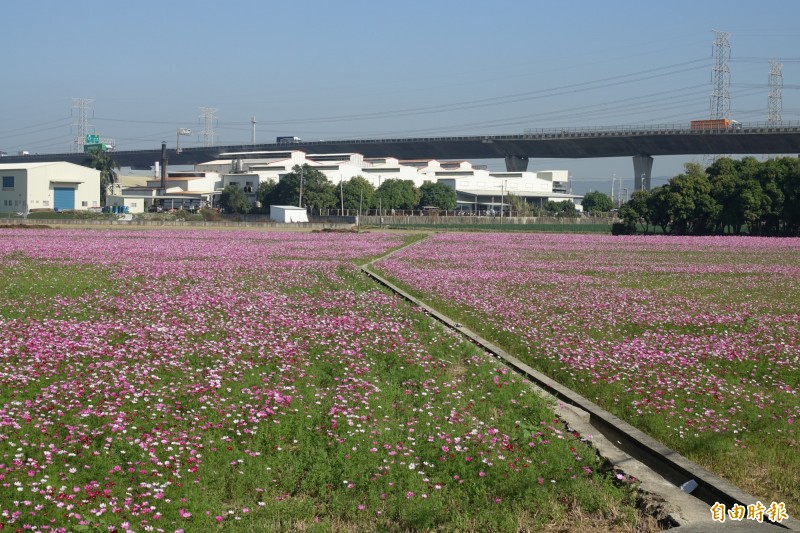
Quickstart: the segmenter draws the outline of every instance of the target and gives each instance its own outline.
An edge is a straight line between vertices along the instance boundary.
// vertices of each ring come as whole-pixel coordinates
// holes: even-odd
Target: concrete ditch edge
[[[682,531],[712,531],[734,529],[744,530],[759,527],[777,531],[784,530],[800,531],[800,521],[791,517],[778,523],[768,523],[766,516],[763,524],[755,521],[718,523],[711,520],[710,507],[718,501],[728,508],[735,504],[746,506],[755,503],[758,499],[711,473],[580,395],[532,368],[507,352],[370,270],[368,266],[384,257],[359,267],[365,274],[418,307],[448,327],[457,331],[525,376],[543,391],[562,404],[557,410],[560,417],[563,413],[567,423],[582,435],[592,435],[592,441],[604,457],[627,474],[632,475],[641,481],[641,488],[668,503],[665,509]],[[693,480],[698,485],[689,495],[678,487]],[[596,437],[591,433],[592,428],[601,434]]]

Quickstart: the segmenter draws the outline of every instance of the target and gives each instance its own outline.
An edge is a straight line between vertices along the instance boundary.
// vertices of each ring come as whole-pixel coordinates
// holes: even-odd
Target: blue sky
[[[713,29],[730,32],[731,117],[746,123],[767,120],[769,59],[783,59],[783,121],[800,121],[800,3],[795,0],[593,1],[502,1],[440,0],[392,2],[346,0],[293,2],[184,0],[76,3],[59,0],[32,0],[3,6],[4,83],[0,105],[0,151],[67,152],[77,131],[73,98],[91,98],[90,123],[96,133],[115,139],[118,149],[158,148],[163,139],[173,146],[177,127],[192,128],[193,135],[181,139],[182,146],[201,145],[201,107],[215,108],[216,144],[249,143],[252,132],[250,118],[256,116],[256,141],[267,142],[282,134],[315,139],[522,133],[525,129],[685,122],[710,115]],[[531,160],[529,169],[569,169],[578,190],[610,189],[612,175],[633,177],[630,158],[583,160]],[[655,158],[654,183],[681,172],[683,162],[701,160],[696,156]],[[489,161],[491,168],[503,169],[502,161]]]

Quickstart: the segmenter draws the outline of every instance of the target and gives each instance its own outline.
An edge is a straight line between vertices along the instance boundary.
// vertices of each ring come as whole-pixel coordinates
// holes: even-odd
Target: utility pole
[[[251,119],[252,129],[252,140],[251,144],[254,145],[256,144],[255,138],[256,132],[256,121],[254,115]]]
[[[501,194],[500,215],[500,224],[502,225],[503,221],[504,199],[505,183],[506,185],[507,180],[504,180],[503,184],[501,184]]]
[[[303,168],[301,165],[300,170],[300,188],[299,199],[299,203],[298,207],[302,207],[302,203],[303,185],[303,181],[304,175]]]

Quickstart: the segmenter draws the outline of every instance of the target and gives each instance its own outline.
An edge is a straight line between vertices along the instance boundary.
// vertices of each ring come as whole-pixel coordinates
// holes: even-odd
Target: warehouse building
[[[100,207],[100,171],[67,162],[42,162],[38,163],[24,163],[0,164],[0,177],[2,184],[0,191],[0,212],[21,212],[25,213],[36,210],[87,210]]]

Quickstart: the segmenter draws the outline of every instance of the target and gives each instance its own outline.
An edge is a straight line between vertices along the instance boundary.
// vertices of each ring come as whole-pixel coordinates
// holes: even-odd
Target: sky
[[[396,2],[356,0],[288,2],[186,0],[76,3],[59,0],[28,0],[3,6],[3,86],[0,101],[0,149],[9,153],[68,153],[79,130],[79,99],[87,100],[89,131],[114,140],[117,150],[158,149],[162,141],[174,148],[179,127],[193,130],[179,139],[182,147],[204,145],[202,108],[213,109],[213,142],[218,145],[251,143],[253,116],[256,121],[256,142],[273,142],[276,136],[296,136],[305,140],[497,134],[517,134],[534,129],[685,123],[710,116],[714,30],[729,32],[730,117],[744,123],[767,121],[770,60],[782,61],[782,120],[800,122],[800,3],[796,0],[669,0],[575,0],[560,2],[532,0],[407,0]],[[597,159],[530,159],[529,170],[568,169],[577,194],[592,190],[610,191],[612,178],[623,178],[632,191],[633,167],[630,157]],[[655,157],[652,174],[654,187],[682,172],[684,162],[702,162],[702,156]],[[473,161],[503,171],[503,160]]]

